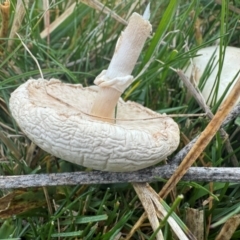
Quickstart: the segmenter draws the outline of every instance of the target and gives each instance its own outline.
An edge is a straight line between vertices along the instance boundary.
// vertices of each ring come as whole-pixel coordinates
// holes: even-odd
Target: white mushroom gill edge
[[[10,108],[13,116],[24,133],[35,143],[44,150],[55,156],[80,165],[98,170],[120,172],[134,171],[148,167],[157,163],[164,159],[176,149],[179,143],[179,131],[178,126],[171,118],[167,117],[162,118],[160,114],[154,112],[134,102],[124,102],[121,98],[118,102],[118,115],[119,119],[136,118],[136,115],[139,120],[133,121],[125,121],[117,120],[115,124],[110,123],[97,120],[86,114],[92,106],[97,94],[96,88],[84,88],[80,85],[65,84],[53,78],[49,81],[42,79],[35,80],[31,79],[19,87],[11,94],[10,103]],[[140,119],[151,118],[155,119],[144,121]]]
[[[206,102],[210,105],[212,105],[213,98],[213,94],[215,91],[218,71],[219,62],[219,55],[220,51],[219,46],[213,46],[200,49],[197,53],[197,57],[193,58],[193,61],[185,71],[185,74],[192,80],[194,84],[199,85],[199,82],[206,68],[208,67],[212,58],[212,65],[211,74],[207,78],[206,82],[202,90],[202,94]],[[217,93],[216,101],[220,100],[227,88],[229,84],[232,84],[230,88],[228,89],[227,93],[229,93],[234,85],[234,81],[238,79],[240,67],[240,49],[235,47],[228,46],[225,50],[224,60],[221,75],[219,83],[219,87]],[[224,100],[228,94],[226,94],[223,99]],[[240,103],[240,96],[238,101]]]

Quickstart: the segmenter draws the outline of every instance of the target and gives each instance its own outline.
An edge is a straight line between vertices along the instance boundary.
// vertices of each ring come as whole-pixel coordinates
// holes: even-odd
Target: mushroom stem
[[[99,90],[96,98],[94,102],[91,110],[91,114],[100,117],[113,118],[114,109],[117,103],[119,98],[126,88],[130,85],[134,78],[130,75],[136,63],[142,49],[147,38],[150,34],[152,28],[150,22],[137,13],[133,13],[126,28],[119,38],[117,43],[113,57],[107,70],[102,72],[95,80],[94,83],[99,86]],[[104,120],[110,122],[112,120]]]
[[[107,122],[113,122],[114,110],[119,99],[122,93],[113,88],[104,87],[100,87],[93,106],[91,112],[92,115],[97,116],[99,116],[95,119]]]
[[[131,74],[132,71],[137,61],[146,40],[149,36],[152,29],[151,25],[148,20],[145,19],[140,15],[136,13],[133,13],[125,30],[121,34],[117,42],[114,54],[107,71],[106,76],[110,79],[117,77],[123,77],[127,75]]]

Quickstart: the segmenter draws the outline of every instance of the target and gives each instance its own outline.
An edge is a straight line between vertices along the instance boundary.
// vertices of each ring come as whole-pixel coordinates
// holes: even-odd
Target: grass
[[[202,112],[193,98],[186,99],[186,90],[180,86],[180,80],[172,68],[184,68],[190,58],[196,55],[197,50],[219,41],[222,48],[227,45],[239,46],[239,28],[238,15],[229,9],[229,2],[224,0],[222,6],[212,1],[199,0],[191,1],[172,1],[168,2],[162,1],[153,1],[151,7],[151,20],[154,34],[147,42],[133,74],[136,78],[134,82],[123,95],[124,99],[138,102],[158,112],[177,113],[193,113]],[[130,231],[143,212],[143,208],[130,184],[64,186],[28,189],[0,190],[0,239],[123,239]],[[95,76],[107,67],[112,56],[117,39],[124,26],[110,16],[82,3],[62,0],[50,4],[50,22],[54,21],[75,2],[74,11],[46,38],[39,37],[45,28],[42,1],[33,1],[29,6],[25,5],[26,13],[17,32],[38,61],[45,78],[57,78],[70,83],[80,83],[86,86],[92,85]],[[0,175],[8,175],[78,171],[84,168],[53,157],[30,142],[17,126],[9,111],[8,105],[10,93],[29,78],[39,78],[40,76],[36,63],[17,37],[13,36],[13,45],[8,48],[9,35],[2,37],[4,41],[0,47],[0,147]],[[240,193],[238,183],[210,183],[180,182],[176,189],[165,201],[168,206],[174,206],[174,211],[184,223],[188,207],[204,211],[205,239],[214,240],[229,216],[238,216]],[[196,163],[197,166],[232,167],[229,155],[221,138],[218,133]],[[181,129],[181,138],[180,149],[205,128],[208,122],[206,118],[192,118],[181,117],[175,118]],[[146,6],[140,1],[129,1],[122,3],[116,0],[103,1],[103,3],[124,19],[134,11],[142,13]],[[238,127],[233,121],[225,129],[229,135],[236,157],[240,160],[239,135],[231,136]],[[153,239],[153,233],[149,224],[145,222],[135,233],[131,239]],[[162,226],[165,239],[175,239],[171,230],[167,223]],[[9,32],[13,25],[14,13],[16,9],[16,1],[11,1]],[[203,32],[201,36],[197,35],[193,25],[201,19]],[[156,191],[160,191],[164,183],[160,181],[151,185]],[[240,239],[240,232],[238,228],[230,239]],[[185,198],[174,205],[176,198],[182,194]],[[235,10],[240,6],[240,1],[234,1]],[[212,109],[216,111],[217,102]]]

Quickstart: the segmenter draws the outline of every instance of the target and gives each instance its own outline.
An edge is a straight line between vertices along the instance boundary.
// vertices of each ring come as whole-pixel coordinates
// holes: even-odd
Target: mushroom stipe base
[[[179,129],[177,124],[170,117],[156,118],[163,115],[157,113],[134,102],[124,102],[121,98],[118,102],[117,113],[117,119],[115,124],[101,121],[89,115],[83,113],[90,113],[93,103],[99,89],[96,86],[83,88],[80,84],[75,85],[63,83],[56,79],[47,80],[41,79],[36,80],[30,79],[18,88],[11,94],[10,103],[10,107],[12,114],[22,131],[35,143],[41,148],[55,156],[76,164],[102,171],[125,172],[139,170],[156,164],[164,159],[174,151],[178,147],[179,141]],[[124,121],[124,119],[137,119],[134,121]],[[143,121],[141,119],[150,119]]]

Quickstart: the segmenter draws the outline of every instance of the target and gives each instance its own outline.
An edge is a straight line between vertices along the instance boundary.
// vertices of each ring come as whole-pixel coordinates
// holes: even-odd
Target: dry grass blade
[[[26,155],[25,160],[29,167],[30,165],[31,167],[31,163],[33,159],[34,154],[36,147],[36,146],[32,141],[28,147],[27,146],[27,151]]]
[[[10,114],[6,103],[4,99],[0,97],[0,107],[9,117],[10,115]]]
[[[222,228],[220,232],[217,236],[215,240],[230,240],[232,236],[236,230],[237,228],[240,224],[240,215],[238,215],[240,214],[236,215],[227,220]]]
[[[166,217],[168,213],[167,212],[161,203],[161,200],[157,193],[148,185],[148,189],[149,193],[148,193],[151,197],[151,198],[154,203],[158,217],[162,220]],[[176,222],[170,215],[167,220],[172,229],[178,238],[182,240],[188,240],[186,239],[197,240],[189,230],[188,235],[187,237],[186,235]]]
[[[16,34],[20,40],[22,44],[26,50],[31,56],[35,62],[39,70],[41,78],[44,79],[44,77],[39,63],[37,59],[38,58],[35,58],[29,49],[23,41],[18,33],[16,33]]]
[[[69,7],[65,10],[63,14],[62,14],[55,20],[46,28],[40,33],[41,38],[45,38],[48,36],[62,23],[73,13],[74,9],[76,6],[76,2]],[[106,14],[109,14],[115,19],[121,23],[125,25],[127,25],[127,21],[126,21],[110,9],[101,3],[97,1],[91,0],[84,0],[80,2],[82,2],[90,7],[100,11],[102,11]]]
[[[186,213],[186,224],[194,235],[195,235],[198,240],[204,240],[204,214],[203,210],[195,209],[191,208],[187,208]]]
[[[49,0],[43,0],[43,7],[44,13],[43,17],[44,23],[44,28],[48,30],[49,32],[50,18],[50,13],[49,6],[50,8]],[[48,46],[50,43],[50,35],[48,32],[47,37]]]
[[[202,94],[199,89],[194,86],[186,75],[180,70],[176,70],[176,72],[179,76],[180,78],[183,82],[190,94],[192,95],[199,105],[205,111],[209,118],[212,118],[213,116],[213,115],[209,107],[206,103]]]
[[[133,1],[127,13],[125,18],[128,19],[134,10],[137,6],[137,5],[142,6],[143,10],[144,9],[146,1],[144,0],[140,0],[142,1]]]
[[[127,21],[125,20],[113,11],[107,7],[99,1],[95,0],[82,0],[81,2],[96,10],[101,11],[106,14],[108,14],[113,18],[119,22],[125,25],[127,25]]]
[[[229,10],[231,10],[231,11],[236,13],[239,14],[240,14],[240,9],[235,6],[231,4],[228,5]],[[222,0],[215,0],[216,3],[220,5],[222,5]]]
[[[62,14],[56,19],[46,28],[40,33],[40,36],[42,39],[47,37],[48,36],[62,23],[72,14],[76,5],[76,3],[73,3],[72,5],[65,10],[63,14]]]
[[[52,215],[53,213],[53,209],[51,203],[50,197],[49,196],[48,191],[46,187],[43,187],[43,190],[47,204],[49,213]]]
[[[238,79],[238,80],[231,91],[227,99],[222,104],[213,118],[202,133],[201,134],[195,144],[186,156],[176,171],[163,187],[159,194],[162,198],[165,198],[169,193],[177,184],[190,167],[196,160],[206,147],[214,136],[227,116],[228,115],[238,99],[240,90],[240,79]]]
[[[153,226],[151,221],[152,221],[153,216],[157,216],[162,220],[167,216],[167,212],[161,203],[161,200],[157,193],[147,184],[145,183],[133,183],[134,188],[138,195],[141,200],[142,204],[146,206],[143,207],[148,215],[149,220],[152,226]],[[192,239],[196,239],[189,231],[189,237],[186,236],[186,235],[173,218],[170,215],[167,220],[172,229],[179,239],[184,240]],[[154,230],[158,229],[159,225],[157,225]],[[149,206],[154,206],[152,210],[152,207]]]
[[[4,143],[11,152],[15,157],[16,159],[20,159],[21,157],[20,151],[18,149],[13,143],[3,132],[4,131],[0,131],[0,141]]]
[[[47,28],[49,26],[50,22],[50,13],[49,9],[50,5],[49,4],[49,0],[43,0],[43,6],[44,14],[43,18],[44,20],[44,27]]]
[[[17,2],[14,18],[13,22],[9,36],[8,46],[8,50],[10,50],[13,44],[13,39],[16,33],[20,28],[24,17],[26,12],[26,8],[28,8],[29,2],[29,0],[23,0],[25,1],[19,0]]]
[[[184,240],[190,239],[191,240],[197,240],[194,235],[193,235],[189,229],[185,229],[186,231],[186,235],[184,232],[177,223],[170,215],[167,219],[167,221],[171,227],[173,231],[179,239]],[[153,190],[149,184],[147,184],[148,191],[151,198],[154,203],[155,207],[158,216],[162,221],[168,214],[161,202],[162,200],[157,193]]]
[[[8,34],[9,19],[10,15],[10,2],[11,1],[7,0],[2,4],[0,4],[0,10],[2,19],[1,26],[0,34],[0,38],[6,38]],[[0,44],[4,43],[5,40],[0,40]]]
[[[145,183],[134,183],[132,184],[146,212],[148,216],[148,218],[153,230],[158,232],[156,235],[157,240],[160,239],[158,240],[164,239],[161,229],[157,229],[159,228],[159,223],[154,206],[150,195],[149,195],[147,187]]]
[[[140,229],[140,227],[146,218],[147,216],[146,212],[145,211],[134,225],[131,230],[125,238],[124,240],[130,240],[135,232],[136,232],[139,227]]]
[[[6,128],[5,129],[13,132],[14,134],[16,131],[16,130],[12,128],[1,122],[0,121],[0,125],[2,128]],[[19,132],[19,134],[24,134],[21,132]]]

